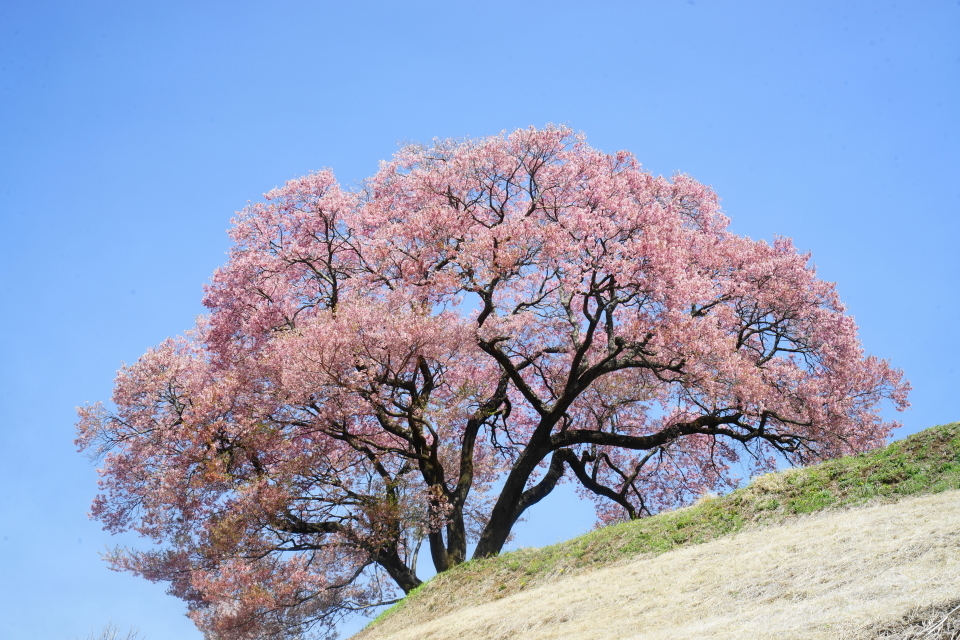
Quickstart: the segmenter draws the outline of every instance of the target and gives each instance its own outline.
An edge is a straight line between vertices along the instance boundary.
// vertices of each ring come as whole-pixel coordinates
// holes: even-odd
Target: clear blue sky
[[[707,0],[408,2],[7,2],[0,3],[0,205],[4,242],[0,258],[0,413],[0,637],[73,640],[110,621],[139,627],[148,640],[189,640],[201,637],[161,586],[108,571],[96,555],[107,543],[137,544],[135,538],[112,540],[84,515],[95,492],[95,467],[72,446],[75,405],[108,398],[116,369],[167,337],[191,327],[201,308],[201,286],[225,259],[229,218],[247,201],[297,175],[331,166],[346,184],[365,178],[403,142],[455,136],[483,136],[530,125],[562,122],[586,133],[591,144],[606,151],[629,149],[654,173],[685,172],[717,189],[735,231],[758,239],[784,235],[812,254],[823,278],[837,282],[870,351],[904,369],[915,388],[900,436],[959,418],[960,316],[960,4],[957,0],[772,2]],[[591,524],[568,494],[538,504],[516,543],[539,545],[572,536]]]

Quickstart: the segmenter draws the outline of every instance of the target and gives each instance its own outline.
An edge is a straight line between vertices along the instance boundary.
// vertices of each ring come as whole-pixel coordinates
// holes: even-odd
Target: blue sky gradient
[[[112,621],[139,628],[147,640],[199,639],[180,602],[164,594],[163,586],[108,571],[97,555],[107,544],[143,545],[131,535],[113,539],[84,515],[96,490],[94,466],[72,446],[75,405],[109,398],[115,371],[167,337],[190,329],[201,309],[201,286],[225,259],[229,221],[236,210],[292,177],[330,166],[347,185],[367,177],[405,141],[488,135],[529,125],[568,124],[605,152],[628,148],[655,174],[687,173],[717,189],[734,231],[757,239],[785,235],[811,254],[823,278],[834,282],[859,323],[867,350],[902,367],[915,387],[900,436],[957,419],[960,294],[960,4],[957,0],[785,2],[698,0],[452,2],[54,2],[0,2],[0,205],[5,241],[0,257],[0,452],[0,637],[73,640]],[[567,491],[538,505],[518,532],[516,545],[541,545],[574,535],[591,526],[588,510]]]

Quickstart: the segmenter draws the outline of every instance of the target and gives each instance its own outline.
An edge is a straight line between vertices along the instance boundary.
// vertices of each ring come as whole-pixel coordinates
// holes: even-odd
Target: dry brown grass
[[[431,589],[429,595],[356,636],[357,640],[426,640],[433,639],[494,640],[518,638],[537,640],[632,638],[643,639],[690,638],[732,639],[837,638],[952,638],[958,629],[957,610],[948,616],[960,593],[960,492],[953,491],[848,511],[828,511],[800,517],[781,525],[758,528],[658,555],[650,553],[565,578],[562,563],[535,585],[499,598],[496,577],[488,574],[473,586],[478,605],[462,607],[442,588]],[[471,588],[460,575],[460,590]]]
[[[919,607],[906,613],[896,620],[873,624],[861,631],[861,637],[879,640],[955,640],[960,637],[960,598],[930,606]]]
[[[380,622],[410,608],[415,608],[418,621],[441,616],[458,609],[490,602],[567,577],[643,556],[648,557],[727,536],[753,528],[783,523],[802,515],[825,510],[840,510],[896,502],[906,497],[960,489],[960,422],[928,429],[876,451],[833,460],[809,467],[788,470],[756,478],[751,484],[728,495],[703,499],[691,507],[600,529],[568,541],[539,549],[523,549],[480,561],[472,561],[437,576],[380,617]]]

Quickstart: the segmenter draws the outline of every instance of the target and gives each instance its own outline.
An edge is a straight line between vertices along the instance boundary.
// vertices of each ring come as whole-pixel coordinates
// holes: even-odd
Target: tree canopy
[[[167,340],[118,373],[111,407],[98,404],[80,408],[78,446],[104,456],[100,489],[92,510],[110,532],[132,529],[160,545],[150,551],[118,550],[109,557],[114,566],[170,585],[205,634],[226,640],[323,634],[343,616],[387,601],[420,585],[415,566],[422,547],[438,571],[500,552],[518,518],[565,480],[595,502],[601,523],[641,517],[731,485],[733,465],[769,470],[779,457],[800,464],[881,445],[894,426],[879,414],[885,400],[904,409],[909,386],[887,362],[865,354],[833,284],[818,280],[809,258],[781,237],[770,244],[732,234],[713,191],[686,175],[654,177],[629,153],[601,154],[569,129],[551,126],[482,139],[407,146],[359,188],[345,190],[328,170],[293,180],[240,212],[230,233],[235,243],[227,264],[216,272],[203,300],[210,312],[191,333]]]

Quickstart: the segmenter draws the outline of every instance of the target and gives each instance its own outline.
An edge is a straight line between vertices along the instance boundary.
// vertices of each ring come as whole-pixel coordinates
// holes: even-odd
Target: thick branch
[[[625,495],[618,493],[607,487],[600,484],[587,474],[585,467],[580,459],[569,449],[560,449],[554,455],[561,454],[564,460],[571,468],[583,486],[594,493],[614,501],[626,510],[630,519],[632,520],[637,518],[637,513],[635,507],[626,499]]]
[[[342,523],[334,521],[314,522],[308,522],[303,520],[294,514],[288,512],[283,514],[282,518],[272,524],[274,528],[285,533],[302,534],[322,534],[339,533],[348,530]]]
[[[552,435],[550,439],[551,450],[578,444],[591,444],[624,448],[634,450],[647,450],[662,446],[682,436],[694,434],[723,435],[744,442],[760,437],[781,437],[770,434],[762,434],[755,431],[744,433],[721,427],[720,425],[729,424],[744,426],[740,421],[742,414],[733,414],[729,416],[703,416],[689,422],[676,424],[657,433],[646,436],[636,436],[593,430],[571,429]]]
[[[540,501],[550,493],[554,489],[564,473],[563,463],[565,459],[565,453],[572,454],[569,450],[560,450],[553,453],[550,465],[547,472],[538,484],[523,492],[517,505],[514,521],[521,516],[524,511]]]

